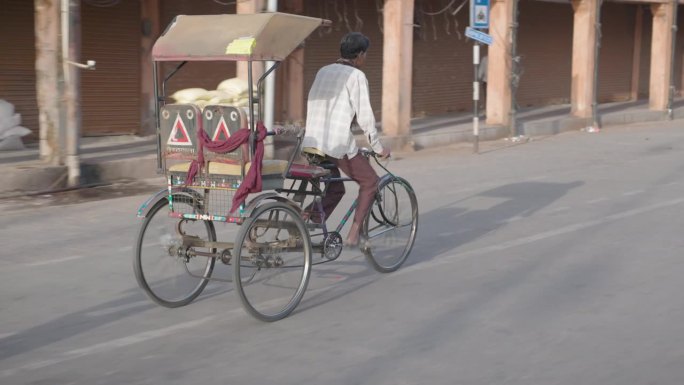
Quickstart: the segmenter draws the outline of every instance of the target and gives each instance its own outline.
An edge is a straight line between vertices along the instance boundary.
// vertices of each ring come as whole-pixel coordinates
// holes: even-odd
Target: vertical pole
[[[480,85],[478,76],[480,60],[480,46],[479,42],[475,42],[473,46],[473,64],[474,70],[473,93],[473,133],[474,153],[479,153],[479,93]]]
[[[80,89],[80,78],[79,69],[69,62],[78,62],[80,58],[81,35],[80,12],[80,0],[62,0],[63,63],[64,73],[64,99],[66,131],[66,156],[65,161],[68,172],[68,185],[72,187],[80,185],[80,170],[79,147],[81,128]]]
[[[643,38],[643,25],[644,13],[643,6],[639,4],[637,6],[634,39],[634,46],[632,70],[631,89],[630,97],[632,101],[638,101],[641,64],[642,36]]]
[[[161,140],[160,117],[159,83],[158,67],[158,63],[153,60],[152,67],[154,83],[153,86],[154,108],[154,124],[156,136],[157,150],[157,173],[160,174],[163,172],[163,168],[165,168],[165,164],[162,163],[162,144]]]
[[[603,0],[597,0],[596,5],[594,25],[595,30],[594,33],[595,37],[594,50],[593,87],[592,96],[592,125],[589,129],[589,132],[599,132],[600,126],[598,115],[598,95],[599,61],[601,41],[601,9]]]
[[[519,61],[520,59],[517,54],[517,43],[518,21],[518,0],[512,0],[512,9],[510,31],[510,58],[511,68],[509,72],[510,103],[509,114],[509,132],[513,135],[516,140],[520,140],[522,135],[516,121],[517,115],[517,104],[516,97],[519,80]]]
[[[675,58],[676,44],[677,34],[678,26],[677,28],[678,8],[678,0],[672,0],[672,26],[671,24],[672,32],[671,46],[670,67],[670,84],[668,98],[667,115],[669,120],[673,120],[674,116],[673,111],[673,102],[675,91],[675,79],[674,75],[675,67]]]
[[[274,70],[266,79],[265,92],[263,103],[264,107],[264,124],[269,129],[273,129],[274,125],[275,105],[275,95],[276,75]],[[273,137],[267,137],[264,142],[265,144],[265,158],[273,158],[275,151],[273,141]],[[277,12],[278,6],[278,0],[268,0],[267,5],[267,12]],[[273,61],[266,61],[265,71],[269,69],[276,63]]]
[[[255,133],[255,118],[254,109],[253,86],[253,75],[252,60],[248,60],[247,62],[248,85],[249,121],[250,136],[249,137],[249,162],[253,161],[254,146],[256,134]]]

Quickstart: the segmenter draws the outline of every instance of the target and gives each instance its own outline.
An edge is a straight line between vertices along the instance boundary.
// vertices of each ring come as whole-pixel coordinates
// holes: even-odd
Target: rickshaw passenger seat
[[[208,173],[218,175],[232,175],[237,176],[241,175],[241,165],[238,163],[227,163],[212,161],[208,162]],[[288,162],[283,160],[262,160],[262,175],[275,175],[282,174],[287,168]],[[190,166],[190,162],[176,164],[170,167],[169,171],[174,172],[187,172]],[[252,162],[245,163],[245,173],[249,171]]]

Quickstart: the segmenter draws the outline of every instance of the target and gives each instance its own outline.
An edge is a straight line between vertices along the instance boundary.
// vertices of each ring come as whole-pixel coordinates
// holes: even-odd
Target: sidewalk
[[[82,183],[86,185],[156,177],[156,142],[154,136],[142,137],[130,136],[84,137],[81,145]],[[0,172],[3,176],[0,186],[0,197],[55,190],[66,187],[67,167],[46,165],[39,161],[38,149],[35,144],[22,151],[0,151]],[[412,120],[412,134],[408,141],[416,150],[461,142],[472,142],[472,114],[455,113]],[[557,105],[523,110],[517,114],[518,133],[527,137],[557,134],[563,132],[584,129],[587,125],[587,120],[570,117],[570,105]],[[603,104],[599,106],[601,128],[633,123],[654,122],[668,120],[664,113],[648,110],[648,101],[644,101]],[[481,118],[480,141],[496,140],[514,136],[508,127],[482,125]],[[684,119],[684,99],[677,99],[674,104],[673,119]],[[385,138],[393,148],[399,148],[396,140]]]

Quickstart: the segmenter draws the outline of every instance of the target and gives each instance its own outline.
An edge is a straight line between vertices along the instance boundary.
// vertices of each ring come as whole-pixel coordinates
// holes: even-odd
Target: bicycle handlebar
[[[278,126],[274,127],[273,131],[269,131],[268,135],[270,136],[274,135],[293,136],[299,136],[304,134],[304,128],[300,126],[290,125],[285,126]]]
[[[380,155],[371,149],[363,147],[359,148],[359,152],[364,156],[368,158],[371,157],[375,158],[376,160],[379,159],[383,159]],[[391,158],[391,155],[386,158]]]

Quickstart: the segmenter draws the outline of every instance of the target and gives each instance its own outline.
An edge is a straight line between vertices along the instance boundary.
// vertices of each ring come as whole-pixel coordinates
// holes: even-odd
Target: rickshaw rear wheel
[[[287,203],[273,202],[257,207],[249,218],[242,224],[235,241],[233,255],[234,265],[234,283],[241,302],[249,314],[262,321],[270,322],[279,320],[289,315],[298,305],[305,293],[311,272],[312,250],[310,239],[306,226],[300,214]]]
[[[208,283],[215,264],[215,259],[201,256],[191,256],[193,250],[215,253],[215,249],[202,249],[195,247],[191,248],[183,245],[183,237],[194,237],[208,241],[216,241],[216,233],[212,222],[208,221],[182,219],[170,217],[169,199],[165,197],[154,205],[142,223],[134,257],[134,269],[137,282],[150,299],[162,306],[172,308],[185,306],[199,296]],[[174,211],[181,212],[191,212],[197,209],[199,204],[196,198],[187,193],[177,193],[172,195]]]

